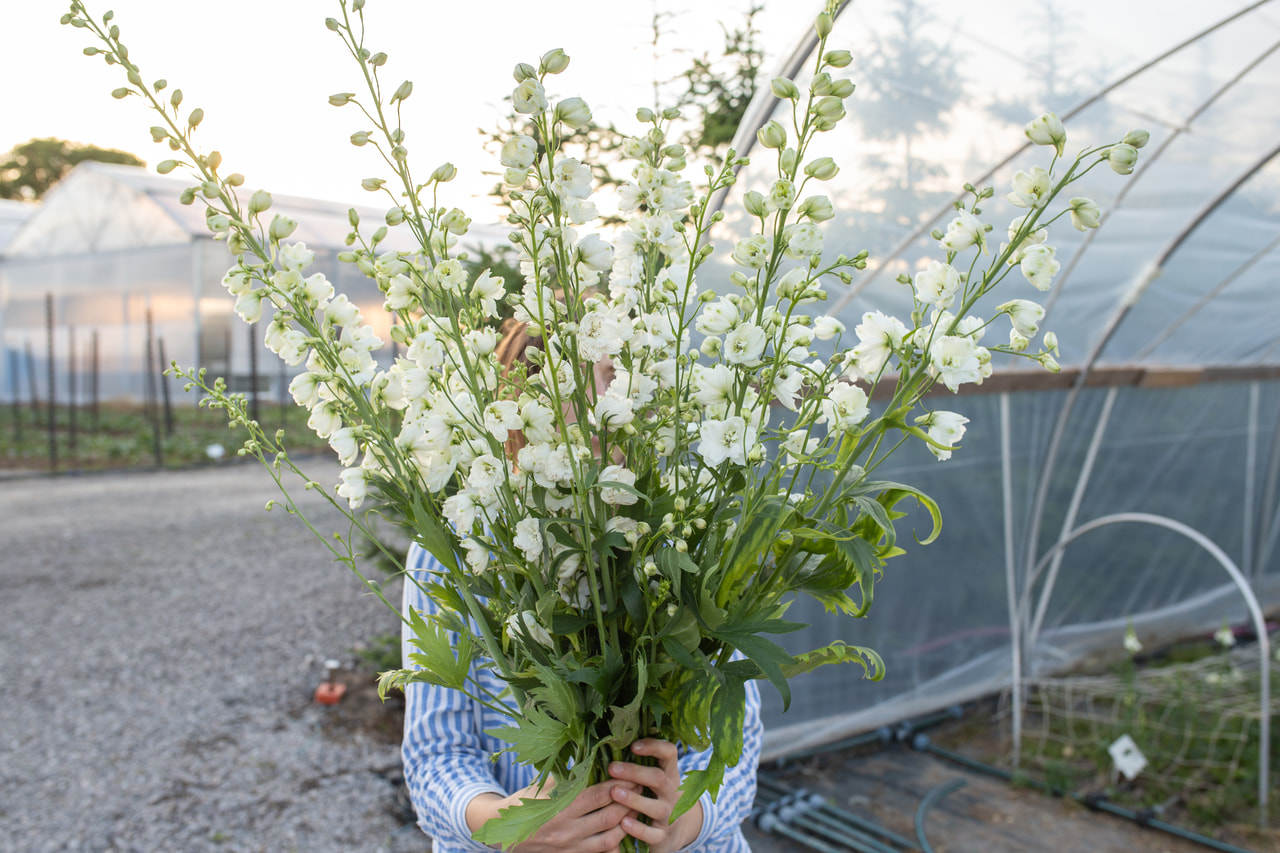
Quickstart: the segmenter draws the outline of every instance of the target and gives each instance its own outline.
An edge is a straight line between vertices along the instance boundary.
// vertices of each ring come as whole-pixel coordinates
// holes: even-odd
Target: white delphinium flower
[[[823,249],[823,234],[814,223],[803,222],[787,226],[784,232],[786,243],[785,256],[794,259],[806,259],[821,253]]]
[[[1042,291],[1046,291],[1051,287],[1053,277],[1060,270],[1060,264],[1055,257],[1056,250],[1052,246],[1042,245],[1037,245],[1026,248],[1020,263],[1020,267],[1024,276],[1033,286]]]
[[[483,358],[493,352],[497,344],[497,335],[494,329],[488,325],[468,332],[464,336],[464,341],[470,352],[479,357]]]
[[[349,427],[343,427],[334,431],[328,438],[330,446],[335,452],[341,464],[345,466],[351,466],[359,454],[360,448],[355,428]]]
[[[961,210],[957,212],[957,217],[950,222],[944,235],[938,242],[943,249],[949,252],[960,252],[972,246],[978,246],[983,254],[989,254],[986,239],[986,227],[978,218],[968,211]]]
[[[1137,636],[1132,624],[1129,624],[1126,629],[1123,640],[1123,645],[1126,652],[1131,655],[1135,655],[1141,652],[1144,647]]]
[[[786,461],[789,466],[797,464],[802,460],[817,452],[822,442],[821,437],[809,434],[806,429],[795,429],[790,432],[782,442],[782,446],[789,456]]]
[[[1041,226],[1028,231],[1015,251],[1010,254],[1009,265],[1020,263],[1029,247],[1045,243],[1048,236],[1048,228]],[[1031,211],[1021,216],[1015,217],[1008,226],[1008,239],[1010,243],[1015,240],[1029,218],[1035,216],[1035,211]],[[1001,246],[1002,251],[1010,244],[1006,243]]]
[[[591,270],[598,272],[610,269],[613,263],[613,248],[602,238],[596,234],[591,234],[584,237],[577,243],[575,250],[578,261]]]
[[[528,170],[534,163],[538,147],[535,139],[526,135],[515,135],[505,141],[501,149],[499,158],[502,165],[508,168],[522,170]]]
[[[336,406],[329,402],[321,402],[313,406],[307,423],[309,428],[319,437],[327,439],[337,430],[341,427],[342,423],[340,413]]]
[[[234,311],[245,322],[251,324],[258,322],[261,318],[263,311],[262,304],[265,294],[264,289],[245,291],[238,296],[234,304]]]
[[[1006,196],[1009,203],[1016,207],[1023,208],[1037,208],[1047,201],[1052,185],[1049,173],[1041,167],[1037,166],[1028,171],[1017,171],[1012,181],[1012,191]]]
[[[356,322],[361,316],[358,307],[344,294],[339,293],[333,298],[325,309],[324,314],[327,322],[333,325],[341,327]]]
[[[628,397],[633,402],[633,408],[645,405],[653,400],[654,393],[657,388],[657,382],[642,372],[632,372],[622,368],[616,368],[613,379],[607,389],[607,396]]]
[[[1235,646],[1237,641],[1234,633],[1230,626],[1224,622],[1222,626],[1214,635],[1214,639],[1222,648],[1227,649]]]
[[[308,249],[305,243],[298,242],[281,246],[278,257],[280,265],[284,270],[302,270],[309,266],[314,260],[314,252]]]
[[[699,432],[700,441],[696,450],[702,457],[706,465],[714,467],[727,460],[744,467],[747,463],[747,453],[756,444],[756,428],[740,416],[735,415],[725,419],[709,419],[702,422]]]
[[[547,443],[554,439],[557,427],[554,412],[551,408],[536,400],[531,399],[522,403],[520,407],[521,428],[529,442],[540,443]]]
[[[498,312],[497,302],[505,296],[505,282],[499,277],[493,275],[487,268],[477,278],[472,287],[471,294],[472,298],[479,301],[485,316],[492,318],[497,316]]]
[[[544,627],[537,622],[535,613],[531,610],[525,610],[518,613],[513,613],[507,620],[507,632],[510,637],[527,638],[547,648],[554,648],[554,640]]]
[[[530,563],[536,563],[542,558],[544,547],[544,539],[538,519],[530,517],[519,520],[515,526],[515,533],[513,539],[513,543]]]
[[[492,504],[497,500],[499,491],[506,481],[506,465],[492,454],[482,454],[472,460],[466,477],[467,489],[475,495],[479,503],[487,506]]]
[[[706,335],[721,335],[733,328],[740,320],[739,308],[736,303],[723,296],[715,300],[704,304],[695,322],[695,328],[700,332]]]
[[[780,178],[771,185],[769,193],[765,197],[766,209],[770,211],[785,210],[790,210],[796,201],[797,189],[793,182],[784,178]]]
[[[584,360],[593,364],[608,356],[616,356],[621,350],[624,344],[632,337],[633,331],[631,320],[627,315],[615,311],[603,303],[594,304],[580,322],[578,330],[578,354]]]
[[[816,339],[826,341],[841,335],[845,332],[845,325],[839,320],[828,315],[822,315],[814,318],[814,335]]]
[[[520,82],[511,95],[512,107],[517,113],[528,115],[541,112],[547,108],[548,104],[543,85],[534,77],[526,77]]]
[[[828,386],[820,405],[823,418],[832,430],[850,432],[856,429],[866,418],[869,413],[868,399],[866,393],[858,386],[845,382],[835,382]]]
[[[457,294],[461,294],[466,286],[468,279],[466,269],[458,259],[451,258],[441,262],[434,267],[428,275],[428,281],[443,291]]]
[[[737,243],[731,255],[734,262],[742,266],[754,269],[762,269],[768,261],[772,248],[769,240],[766,236],[758,234],[745,238]]]
[[[485,428],[491,436],[500,442],[506,442],[511,431],[517,431],[522,429],[524,425],[517,401],[500,400],[487,404],[483,411],[483,419]]]
[[[917,301],[947,309],[954,303],[955,296],[959,291],[962,284],[960,272],[951,265],[934,260],[930,262],[927,268],[916,273],[913,279],[913,285]]]
[[[591,175],[590,168],[575,158],[565,157],[556,161],[553,166],[548,181],[553,192],[560,198],[574,198],[585,199],[591,194]]]
[[[1039,324],[1045,315],[1045,309],[1039,304],[1030,300],[1016,299],[997,306],[997,312],[1008,314],[1015,330],[1021,335],[1027,338],[1033,338],[1038,331]]]
[[[727,406],[733,401],[736,375],[730,368],[723,364],[718,364],[708,367],[695,365],[693,375],[693,400],[706,409],[717,411]]]
[[[314,407],[320,400],[319,385],[322,380],[319,376],[309,371],[300,373],[291,380],[289,386],[289,392],[297,405],[310,409]]]
[[[638,500],[637,495],[627,490],[614,487],[603,487],[600,492],[601,500],[605,503],[612,506],[629,506],[635,504]],[[611,465],[604,468],[600,474],[600,482],[614,482],[629,486],[634,486],[636,479],[635,473],[621,465]]]
[[[568,448],[563,445],[554,445],[547,443],[531,443],[520,450],[517,455],[517,462],[521,470],[533,478],[539,486],[549,489],[557,487],[559,483],[573,480],[573,470]]]
[[[750,367],[760,365],[768,340],[765,330],[752,323],[741,323],[726,335],[724,341],[724,359],[730,363]]]
[[[618,429],[625,426],[635,420],[635,410],[630,397],[618,397],[611,394],[604,394],[598,399],[592,413],[597,424],[606,429]]]
[[[852,351],[857,370],[867,377],[873,377],[881,371],[893,353],[902,349],[904,338],[909,331],[902,322],[896,318],[877,311],[864,313],[861,323],[855,327],[855,333],[860,342]]]
[[[799,396],[805,385],[806,375],[804,371],[792,365],[788,364],[779,369],[772,382],[772,393],[779,403],[791,411],[796,411]]]
[[[473,574],[481,574],[490,564],[492,556],[488,547],[474,538],[467,538],[460,542],[465,552],[464,559]]]
[[[337,489],[337,495],[347,500],[350,509],[357,509],[364,501],[368,493],[368,482],[369,472],[362,467],[346,468],[340,474],[342,482]]]
[[[956,413],[947,411],[935,411],[916,418],[916,424],[926,428],[930,439],[940,445],[944,445],[946,449],[941,449],[930,444],[928,448],[939,461],[945,461],[951,458],[954,447],[964,436],[968,419]]]
[[[983,378],[982,369],[979,353],[981,349],[970,336],[956,335],[944,335],[935,340],[930,349],[930,374],[939,378],[954,393],[962,383],[980,383]]]
[[[1059,157],[1065,152],[1066,133],[1063,124],[1054,113],[1048,112],[1028,123],[1024,128],[1024,132],[1029,140],[1038,145],[1053,145]]]
[[[442,514],[455,531],[465,533],[472,530],[478,516],[479,506],[473,494],[466,490],[461,490],[445,499],[442,505]]]
[[[238,265],[230,268],[222,279],[222,284],[231,296],[239,296],[252,290],[253,284],[253,279],[247,270]]]

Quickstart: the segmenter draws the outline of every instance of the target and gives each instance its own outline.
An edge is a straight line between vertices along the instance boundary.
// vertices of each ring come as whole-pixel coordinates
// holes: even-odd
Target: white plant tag
[[[1137,777],[1149,763],[1134,741],[1128,734],[1124,734],[1108,747],[1108,751],[1113,760],[1116,769],[1130,781]]]

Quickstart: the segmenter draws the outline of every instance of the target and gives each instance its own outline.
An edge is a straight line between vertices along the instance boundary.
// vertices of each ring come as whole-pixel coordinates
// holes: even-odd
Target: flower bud
[[[1121,175],[1131,174],[1139,156],[1137,148],[1124,142],[1114,146],[1103,153],[1103,157],[1107,160],[1113,171]]]
[[[518,63],[513,70],[513,76],[517,83],[521,83],[527,80],[537,78],[537,70],[527,63]]]
[[[368,191],[376,191],[381,189],[385,185],[385,180],[380,178],[367,178],[361,181],[362,188]]]
[[[823,58],[825,63],[833,67],[842,68],[848,66],[852,60],[852,54],[847,50],[833,50],[827,52]]]
[[[1078,197],[1070,199],[1070,215],[1073,226],[1081,232],[1098,227],[1100,220],[1101,211],[1097,204],[1087,198]]]
[[[796,211],[798,216],[804,217],[814,222],[828,221],[834,217],[834,209],[829,199],[824,196],[814,196],[805,199],[801,202]]]
[[[832,94],[832,80],[829,74],[825,72],[820,72],[812,78],[810,85],[810,92],[816,97],[824,97]]]
[[[830,95],[841,98],[847,98],[853,94],[856,88],[855,84],[850,80],[846,78],[843,78],[832,81]]]
[[[800,94],[798,88],[794,82],[784,77],[776,77],[771,80],[770,85],[770,89],[774,96],[780,99],[793,101],[798,100]]]
[[[794,148],[787,148],[781,154],[779,158],[779,164],[784,173],[791,174],[796,169],[798,161],[798,155]]]
[[[1056,356],[1059,354],[1059,343],[1056,333],[1049,331],[1042,336],[1043,347],[1049,352]]]
[[[196,128],[202,121],[204,116],[204,112],[202,108],[197,108],[192,110],[188,117],[188,126],[191,128]]]
[[[805,174],[819,181],[826,181],[832,179],[838,174],[839,170],[838,166],[831,157],[822,157],[807,164],[804,170]]]
[[[546,109],[548,104],[542,84],[535,78],[529,78],[522,81],[513,92],[511,98],[513,109],[518,113],[527,115],[541,112]]]
[[[131,91],[126,87],[121,87],[113,90],[111,96],[116,99],[122,99],[130,95]]]
[[[343,106],[350,102],[355,97],[355,93],[349,93],[345,92],[331,95],[328,100],[329,104],[333,106]]]
[[[832,29],[833,22],[830,13],[824,12],[818,15],[815,20],[814,25],[815,30],[819,38],[824,38],[828,36]]]
[[[1140,129],[1135,129],[1126,134],[1122,142],[1138,149],[1143,148],[1148,142],[1150,137],[1147,131]]]
[[[757,137],[761,145],[766,148],[773,149],[781,149],[786,143],[787,138],[786,131],[781,124],[774,120],[771,120],[757,132]]]
[[[1062,156],[1065,150],[1066,134],[1064,126],[1054,113],[1049,112],[1030,122],[1023,128],[1028,139],[1036,145],[1051,145],[1055,147],[1058,156]]]
[[[405,100],[409,97],[412,91],[413,85],[412,81],[406,80],[397,88],[390,101],[391,104]]]
[[[351,143],[356,146],[363,146],[368,143],[371,133],[370,131],[360,131],[353,133],[350,137]]]
[[[457,169],[453,164],[446,162],[435,169],[428,179],[428,183],[442,183],[451,181],[457,176]]]
[[[157,164],[156,171],[160,174],[167,174],[171,172],[179,165],[179,161],[170,159],[168,160],[164,160]]]
[[[271,194],[264,190],[257,190],[251,197],[248,203],[248,208],[251,216],[269,209],[272,205],[273,200]]]
[[[760,192],[752,190],[745,193],[743,200],[744,206],[748,213],[753,216],[760,217],[766,215],[768,211],[764,197]]]
[[[288,217],[278,214],[274,216],[269,228],[269,236],[273,241],[277,241],[285,239],[291,235],[296,228],[298,223],[294,220]]]
[[[396,206],[387,211],[384,218],[387,225],[394,226],[401,224],[405,218],[405,214],[403,208]]]
[[[555,119],[563,123],[568,127],[576,130],[588,124],[592,118],[592,114],[586,102],[578,97],[572,97],[561,101],[555,106]]]
[[[569,65],[570,59],[561,48],[556,48],[544,54],[539,65],[544,74],[558,74],[564,71]]]
[[[637,120],[642,123],[652,123],[655,119],[655,115],[652,110],[642,107],[637,110],[636,115]]]
[[[338,20],[332,17],[326,17],[324,22],[327,29],[334,32],[339,31],[341,25]]]
[[[829,121],[837,121],[841,119],[845,116],[845,108],[841,98],[833,96],[827,96],[819,99],[811,110],[818,116]]]
[[[384,52],[378,52],[371,56],[368,61],[371,66],[376,67],[382,67],[386,62],[389,56]]]

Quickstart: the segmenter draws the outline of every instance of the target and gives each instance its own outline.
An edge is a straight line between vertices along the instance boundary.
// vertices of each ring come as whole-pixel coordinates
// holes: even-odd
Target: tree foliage
[[[141,166],[146,165],[141,159],[127,152],[53,138],[32,139],[15,147],[3,156],[0,166],[0,198],[24,201],[37,201],[76,165],[84,161],[91,161]]]

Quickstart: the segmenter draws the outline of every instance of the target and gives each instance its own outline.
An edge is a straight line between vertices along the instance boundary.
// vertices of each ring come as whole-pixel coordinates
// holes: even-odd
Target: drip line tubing
[[[967,784],[964,779],[956,779],[938,786],[928,792],[917,808],[914,819],[914,823],[917,837],[921,850],[925,853],[934,853],[933,849],[927,840],[924,828],[925,820],[929,811],[939,802],[953,792],[963,787]]]
[[[1010,782],[1027,785],[1054,796],[1066,796],[1094,811],[1099,811],[1129,820],[1141,826],[1167,833],[1210,849],[1230,853],[1252,853],[1247,850],[1182,828],[1154,817],[1154,811],[1150,809],[1137,811],[1119,806],[1107,800],[1104,794],[1095,792],[1089,793],[1067,792],[1026,777],[995,767],[933,744],[928,736],[921,733],[914,736],[911,741],[912,747],[919,751],[924,751],[974,771]]]

